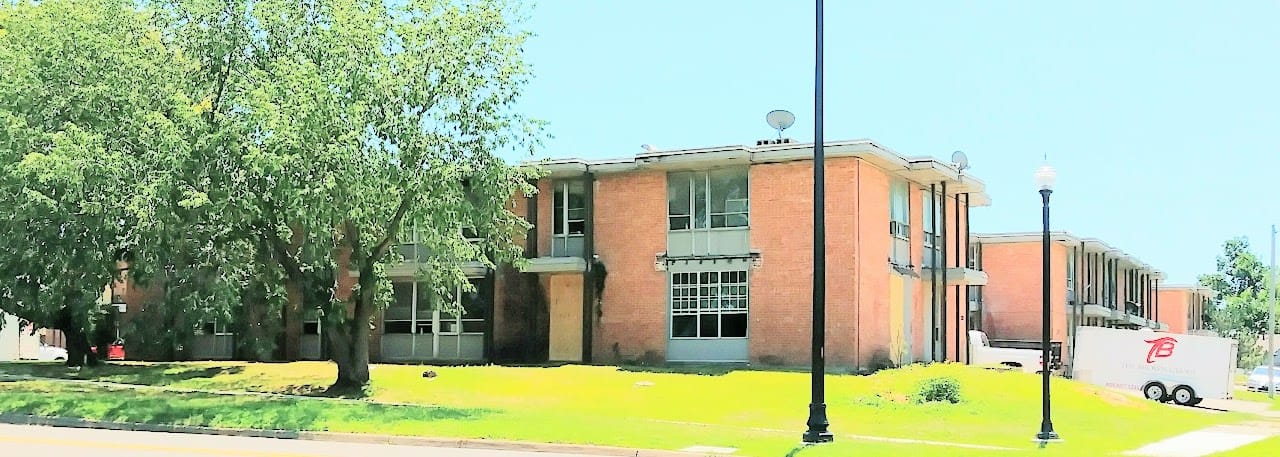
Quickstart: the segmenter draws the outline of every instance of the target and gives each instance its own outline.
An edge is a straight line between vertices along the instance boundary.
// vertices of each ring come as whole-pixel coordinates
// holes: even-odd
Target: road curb
[[[634,457],[678,457],[713,456],[716,454],[702,454],[674,451],[624,448],[616,447],[477,439],[445,438],[304,431],[236,429],[196,426],[101,421],[61,417],[0,413],[0,422],[5,424],[129,431],[136,431],[283,439],[368,444],[388,444],[392,445],[517,451],[605,456]]]

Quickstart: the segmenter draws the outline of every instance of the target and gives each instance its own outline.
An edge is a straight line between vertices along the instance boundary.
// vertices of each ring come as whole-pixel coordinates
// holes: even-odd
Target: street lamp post
[[[1042,200],[1042,358],[1041,362],[1042,384],[1042,420],[1040,431],[1036,436],[1036,440],[1045,441],[1058,440],[1060,436],[1054,431],[1050,415],[1050,333],[1051,329],[1050,320],[1050,212],[1049,205],[1051,192],[1056,180],[1056,171],[1046,163],[1036,171],[1035,178]]]
[[[816,0],[815,33],[815,129],[814,152],[814,230],[813,247],[812,334],[811,401],[809,408],[808,427],[802,438],[806,444],[833,442],[833,435],[828,429],[829,424],[826,412],[824,375],[825,371],[824,347],[825,335],[825,197],[823,118],[823,0]]]

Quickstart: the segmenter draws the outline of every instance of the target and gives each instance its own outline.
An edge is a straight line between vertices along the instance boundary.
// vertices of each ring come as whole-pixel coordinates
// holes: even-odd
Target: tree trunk
[[[59,313],[55,327],[64,333],[68,354],[66,362],[67,367],[94,366],[99,365],[99,359],[92,351],[89,336],[80,326],[75,324],[71,316],[71,311],[67,308],[63,308]],[[105,353],[106,348],[99,348]]]
[[[338,375],[330,391],[360,391],[368,384],[370,379],[369,362],[369,345],[371,312],[376,290],[371,274],[361,274],[359,280],[359,292],[353,296],[353,307],[349,316],[336,326],[342,328],[337,332],[331,332],[331,341],[334,354],[333,358],[338,367]]]

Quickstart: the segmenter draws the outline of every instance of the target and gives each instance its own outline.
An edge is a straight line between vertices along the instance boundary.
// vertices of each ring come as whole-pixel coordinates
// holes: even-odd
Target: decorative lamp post
[[[1043,442],[1059,440],[1058,434],[1054,431],[1051,419],[1050,382],[1050,363],[1051,359],[1050,342],[1050,334],[1051,330],[1050,319],[1050,210],[1049,202],[1053,187],[1056,181],[1056,171],[1046,163],[1035,172],[1035,180],[1042,198],[1042,357],[1041,361],[1042,387],[1042,422],[1036,439]]]
[[[825,337],[825,195],[823,119],[823,0],[816,0],[815,33],[815,128],[814,151],[814,253],[812,303],[813,312],[812,331],[811,401],[809,407],[808,427],[802,438],[805,443],[813,444],[833,441],[833,435],[828,428],[829,424],[826,411],[824,378],[825,374],[824,344]]]

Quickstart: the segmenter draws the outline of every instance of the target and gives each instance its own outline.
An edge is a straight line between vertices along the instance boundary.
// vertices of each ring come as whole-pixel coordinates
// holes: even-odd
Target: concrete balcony
[[[969,268],[951,267],[947,267],[943,276],[943,283],[949,285],[961,285],[984,286],[988,284],[988,276],[984,271]],[[923,281],[933,281],[934,275],[934,270],[927,266],[922,268],[921,277]]]

